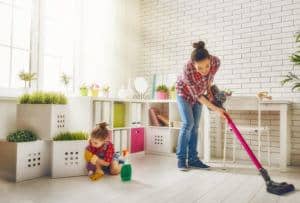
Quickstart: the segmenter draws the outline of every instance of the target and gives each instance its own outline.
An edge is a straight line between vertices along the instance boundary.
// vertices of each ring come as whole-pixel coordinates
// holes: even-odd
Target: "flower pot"
[[[168,99],[168,93],[164,92],[156,92],[156,98],[160,100],[164,100]]]
[[[39,141],[25,142],[14,142],[0,141],[0,175],[9,180],[17,182],[45,176],[50,174],[50,141],[45,141],[37,140]]]
[[[87,173],[86,167],[86,162],[84,158],[85,147],[89,144],[87,140],[70,140],[68,141],[52,141],[51,151],[52,155],[51,164],[51,177],[54,178],[78,176],[86,175]]]
[[[80,95],[83,96],[88,96],[88,89],[83,89],[85,88],[81,89],[80,90]]]
[[[59,133],[68,130],[68,112],[67,105],[42,104],[17,104],[17,129],[27,129],[32,131],[36,133],[38,137],[44,140],[52,140],[53,137]]]
[[[98,97],[99,93],[99,89],[91,89],[90,92],[91,92],[91,96],[94,97]]]

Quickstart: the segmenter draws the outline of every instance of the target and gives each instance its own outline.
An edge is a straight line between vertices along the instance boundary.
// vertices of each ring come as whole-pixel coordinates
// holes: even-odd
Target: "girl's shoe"
[[[193,161],[189,161],[188,164],[188,166],[191,168],[205,169],[209,169],[211,167],[205,164],[204,164],[201,160],[197,159]]]
[[[188,168],[185,160],[178,160],[178,169],[181,171],[188,171]]]

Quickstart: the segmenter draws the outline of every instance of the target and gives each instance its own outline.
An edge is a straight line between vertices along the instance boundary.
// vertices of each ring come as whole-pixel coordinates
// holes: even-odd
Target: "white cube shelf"
[[[146,148],[147,152],[169,153],[172,153],[173,149],[173,143],[170,134],[170,130],[169,128],[163,129],[165,128],[158,128],[154,127],[152,128],[148,128],[147,131]]]
[[[16,143],[14,142],[0,141],[0,172],[1,176],[13,181],[18,182],[31,179],[36,178],[50,174],[50,156],[49,158],[50,150],[50,145],[49,141],[45,141],[37,140],[39,141],[28,142],[24,142]]]
[[[17,104],[17,129],[26,129],[31,130],[37,134],[41,139],[46,140],[50,140],[56,135],[61,132],[68,130],[67,114],[68,114],[67,107],[68,106],[64,105],[40,104]]]
[[[51,170],[51,174],[52,178],[68,177],[75,176],[79,176],[86,175],[87,173],[86,166],[86,162],[84,158],[84,154],[86,146],[88,145],[88,141],[86,140],[77,140],[75,141],[53,141],[52,144],[51,150],[52,156],[51,163],[52,167]]]

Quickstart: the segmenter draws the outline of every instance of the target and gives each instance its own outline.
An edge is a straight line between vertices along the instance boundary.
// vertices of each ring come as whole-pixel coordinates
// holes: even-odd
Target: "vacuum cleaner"
[[[270,177],[266,169],[264,169],[245,140],[236,126],[227,112],[226,111],[225,116],[229,127],[233,133],[237,138],[243,147],[245,149],[251,160],[258,170],[263,178],[266,184],[266,188],[267,192],[278,195],[282,195],[295,190],[295,188],[293,184],[289,184],[285,182],[278,183],[273,181]],[[213,100],[212,103],[219,107],[223,108],[223,104],[226,100],[227,93],[223,91],[220,91],[216,85],[211,86],[211,92]]]

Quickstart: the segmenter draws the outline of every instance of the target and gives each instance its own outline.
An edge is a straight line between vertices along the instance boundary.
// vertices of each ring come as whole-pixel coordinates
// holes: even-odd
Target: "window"
[[[43,75],[41,76],[43,85],[42,88],[46,90],[64,90],[64,86],[61,81],[60,77],[64,73],[72,78],[68,88],[71,89],[74,85],[74,77],[76,44],[79,40],[79,35],[78,28],[80,24],[80,19],[78,19],[80,13],[77,4],[79,0],[70,0],[66,1],[56,0],[43,0],[43,14],[41,18],[42,26],[41,33],[42,37],[41,46],[43,50],[42,59]]]
[[[1,72],[0,77],[0,87],[5,87],[14,88],[23,87],[23,83],[19,80],[18,75],[21,70],[28,71],[30,70],[30,57],[31,49],[30,51],[31,25],[31,21],[33,1],[31,0],[0,0],[0,24],[1,28],[0,37],[0,68]]]

